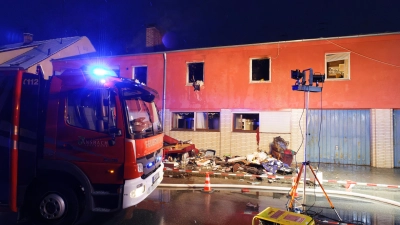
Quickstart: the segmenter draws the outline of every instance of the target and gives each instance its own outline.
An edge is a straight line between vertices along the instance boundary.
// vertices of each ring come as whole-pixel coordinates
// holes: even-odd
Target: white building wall
[[[394,168],[393,141],[393,113],[392,109],[371,109],[371,166],[382,168]]]
[[[231,149],[232,142],[229,140],[231,140],[232,126],[233,121],[232,117],[231,110],[227,109],[221,109],[220,119],[221,119],[220,123],[221,141],[221,145],[217,150],[217,154],[219,154],[219,156],[227,155],[231,155],[232,154]]]
[[[292,109],[291,118],[291,129],[290,138],[291,142],[289,145],[292,150],[296,152],[297,152],[296,157],[297,162],[299,163],[304,161],[305,138],[306,130],[306,120],[305,118],[306,114],[306,110],[304,109]]]
[[[257,151],[256,133],[232,132],[232,122],[233,114],[230,109],[221,109],[220,114],[221,121],[220,132],[171,131],[171,112],[166,109],[165,116],[165,133],[174,138],[180,140],[192,140],[198,149],[211,149],[216,150],[216,155],[221,156],[227,155],[234,156],[246,156]],[[371,109],[371,166],[382,168],[393,168],[394,165],[393,160],[393,113],[391,109]],[[302,109],[291,109],[291,132],[286,134],[274,133],[260,133],[260,137],[259,150],[265,152],[270,153],[270,145],[273,141],[274,137],[280,136],[285,140],[289,142],[288,148],[296,152],[296,162],[299,164],[304,161],[305,138],[306,130],[306,111]],[[295,158],[292,162],[295,163]]]
[[[232,132],[233,112],[229,109],[222,109],[220,112],[220,132],[189,131],[171,131],[171,118],[172,118],[170,110],[166,110],[165,115],[165,133],[174,138],[180,140],[192,140],[198,149],[211,149],[216,150],[216,155],[221,156],[227,155],[234,156],[245,156],[252,153],[257,152],[257,147],[256,132],[249,133],[247,132]],[[283,134],[279,133],[260,133],[259,151],[270,153],[270,145],[273,141],[273,137],[281,136],[285,141],[289,141],[289,148],[290,146],[291,133],[287,133]]]

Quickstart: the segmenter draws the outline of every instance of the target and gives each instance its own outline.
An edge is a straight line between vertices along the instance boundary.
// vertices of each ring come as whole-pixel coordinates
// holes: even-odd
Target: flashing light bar
[[[91,75],[93,75],[99,77],[109,76],[113,77],[117,77],[117,76],[116,72],[111,69],[106,68],[102,66],[92,66],[88,68],[87,72]]]

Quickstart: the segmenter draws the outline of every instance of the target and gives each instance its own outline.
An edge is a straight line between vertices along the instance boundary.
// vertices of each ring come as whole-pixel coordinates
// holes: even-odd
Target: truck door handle
[[[73,149],[72,145],[67,143],[62,143],[64,144],[58,144],[57,146],[58,148],[67,149]]]

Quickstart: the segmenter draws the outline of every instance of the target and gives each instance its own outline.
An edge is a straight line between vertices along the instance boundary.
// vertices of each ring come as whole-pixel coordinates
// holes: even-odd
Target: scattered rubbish
[[[264,151],[257,149],[257,151],[250,153],[245,156],[238,156],[224,155],[222,158],[216,155],[217,151],[210,149],[197,149],[191,141],[180,141],[169,136],[165,135],[164,140],[164,167],[172,169],[176,169],[176,168],[195,171],[208,170],[225,173],[235,173],[259,175],[266,175],[271,176],[277,174],[281,174],[283,175],[295,173],[297,169],[291,167],[293,156],[297,153],[287,148],[290,143],[286,141],[280,136],[273,138],[269,151]],[[256,177],[250,177],[250,180],[259,180],[256,182],[252,182],[255,184],[263,178],[258,176]],[[276,181],[273,179],[268,179],[268,184]],[[224,179],[229,179],[226,175]]]
[[[260,184],[262,182],[247,182],[253,185]]]
[[[250,202],[249,201],[246,205],[246,207],[254,209],[258,209],[259,207],[259,205],[258,204],[254,204]]]

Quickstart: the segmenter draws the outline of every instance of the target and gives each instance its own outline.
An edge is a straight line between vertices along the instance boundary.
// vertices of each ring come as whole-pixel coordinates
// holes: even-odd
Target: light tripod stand
[[[307,160],[307,145],[308,127],[309,123],[308,119],[309,101],[309,92],[321,92],[323,88],[317,85],[324,82],[325,76],[323,75],[314,75],[311,68],[302,71],[301,73],[300,70],[292,70],[291,78],[296,80],[296,84],[292,86],[292,90],[297,91],[303,91],[307,93],[307,96],[305,100],[306,116],[306,123],[304,155],[304,160],[294,183],[290,192],[291,199],[288,205],[288,210],[294,212],[296,208],[294,205],[298,186],[300,182],[301,176],[304,170],[303,185],[303,195],[302,202],[303,212],[305,211],[306,193],[306,167],[308,166],[319,186],[323,192],[332,209],[333,209],[341,222],[342,220],[335,208],[333,204],[327,194],[309,162]],[[306,83],[305,72],[310,70],[309,75],[309,81],[308,86]],[[316,86],[312,86],[315,81]]]

